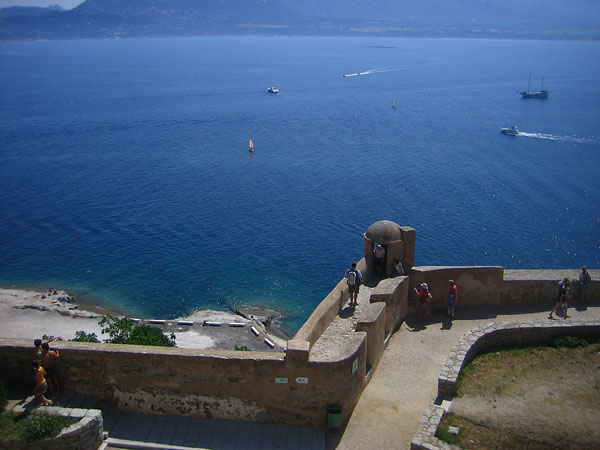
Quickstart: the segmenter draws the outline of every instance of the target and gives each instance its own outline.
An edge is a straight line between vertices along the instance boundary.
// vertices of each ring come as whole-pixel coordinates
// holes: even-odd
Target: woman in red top
[[[420,285],[422,291],[418,291],[415,287],[414,289],[415,293],[419,296],[419,303],[417,307],[417,315],[420,320],[422,312],[424,310],[429,319],[432,320],[432,317],[429,311],[430,307],[431,297],[428,286],[425,282]]]
[[[454,317],[455,310],[455,306],[457,301],[457,286],[453,279],[448,281],[449,285],[449,289],[447,298],[448,310],[448,315]]]

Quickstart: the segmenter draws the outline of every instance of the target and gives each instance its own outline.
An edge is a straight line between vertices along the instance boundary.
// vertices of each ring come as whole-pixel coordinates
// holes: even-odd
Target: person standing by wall
[[[34,344],[33,359],[39,363],[41,364],[41,360],[43,355],[42,343],[49,343],[62,338],[59,336],[57,336],[52,338],[45,341],[42,341],[42,339],[36,339],[34,340]]]
[[[50,393],[53,394],[56,392],[60,392],[60,388],[58,378],[56,372],[56,364],[60,356],[58,349],[50,349],[49,344],[43,342],[42,347],[43,352],[41,364],[46,372],[46,377],[50,389]]]
[[[449,288],[447,297],[448,315],[454,317],[455,313],[455,308],[457,301],[458,294],[457,290],[457,286],[454,280],[448,280]]]
[[[362,274],[357,267],[357,263],[353,262],[350,268],[345,272],[345,279],[346,277],[350,296],[350,307],[358,305],[358,296],[360,284],[362,283]]]
[[[48,387],[48,384],[45,377],[46,373],[43,367],[35,360],[33,363],[34,372],[34,376],[36,385],[34,391],[35,396],[46,406],[52,405],[52,401],[48,400],[44,395]]]
[[[582,266],[581,271],[579,275],[579,281],[581,288],[581,303],[587,306],[588,304],[588,295],[587,290],[589,285],[591,281],[591,277],[588,271],[586,266]]]
[[[429,320],[433,320],[429,310],[432,299],[430,292],[426,283],[422,283],[420,286],[421,290],[419,292],[416,287],[414,289],[415,293],[419,296],[419,303],[417,307],[417,316],[419,320],[424,310]]]
[[[564,312],[563,319],[569,318],[567,310],[568,306],[568,294],[570,287],[570,281],[568,277],[566,277],[559,283],[558,296],[556,305],[552,309],[550,313],[548,318],[552,319],[554,312],[561,308]]]
[[[385,255],[386,251],[382,244],[377,243],[374,249],[374,266],[376,273],[380,278],[385,269]]]
[[[401,276],[405,275],[405,273],[403,265],[399,258],[394,258],[394,276]]]

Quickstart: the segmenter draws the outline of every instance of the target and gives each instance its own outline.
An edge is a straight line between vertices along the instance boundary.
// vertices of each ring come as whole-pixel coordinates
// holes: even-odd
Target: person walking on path
[[[430,292],[426,283],[422,283],[420,286],[421,290],[419,292],[416,287],[414,289],[415,293],[419,296],[419,303],[417,307],[417,316],[419,320],[424,310],[429,320],[433,320],[429,310],[432,299]]]
[[[35,396],[46,406],[52,405],[52,401],[48,400],[44,395],[48,388],[48,384],[45,377],[46,373],[43,367],[35,360],[33,363],[34,372],[34,376],[36,384],[34,391]]]
[[[362,283],[362,274],[357,267],[357,263],[353,262],[350,268],[345,272],[345,279],[346,277],[350,296],[350,307],[358,305],[358,296],[360,284]]]
[[[55,348],[51,350],[48,343],[43,343],[42,346],[43,351],[42,360],[42,365],[45,371],[47,376],[46,376],[51,394],[54,394],[56,392],[60,392],[60,388],[58,378],[56,372],[56,364],[60,357],[59,351]]]
[[[457,290],[457,286],[454,280],[448,280],[449,288],[447,297],[448,315],[454,317],[455,313],[455,308],[457,301],[458,294]]]
[[[588,296],[587,291],[589,284],[591,281],[591,277],[588,271],[586,266],[582,266],[581,271],[579,275],[579,282],[581,286],[581,303],[587,306],[588,304]]]
[[[568,306],[567,299],[568,301],[568,293],[570,286],[570,281],[568,277],[565,277],[559,284],[559,288],[557,301],[556,305],[552,309],[548,318],[551,319],[553,318],[553,313],[560,308],[564,311],[563,319],[569,318],[567,310]]]

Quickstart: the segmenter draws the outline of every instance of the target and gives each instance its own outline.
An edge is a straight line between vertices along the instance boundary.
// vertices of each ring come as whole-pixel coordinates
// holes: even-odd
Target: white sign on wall
[[[296,377],[296,382],[299,384],[308,384],[308,378],[306,377],[298,377],[297,379]]]

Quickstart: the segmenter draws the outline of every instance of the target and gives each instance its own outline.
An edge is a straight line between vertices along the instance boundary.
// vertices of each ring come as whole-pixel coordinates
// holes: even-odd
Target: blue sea
[[[373,223],[384,218],[417,229],[417,265],[500,265],[510,268],[600,268],[600,42],[507,41],[503,40],[281,37],[204,37],[198,38],[17,42],[0,44],[0,283],[65,288],[90,302],[135,316],[173,318],[201,309],[229,309],[248,304],[277,309],[288,315],[282,328],[294,333],[341,277],[350,262],[363,256],[363,232]],[[518,92],[527,88],[530,70],[532,90],[543,86],[553,92],[548,100],[522,100]],[[500,134],[499,128],[517,125],[524,134],[513,137]],[[257,146],[253,155],[247,151],[250,138]],[[279,95],[266,93],[269,86],[279,87]]]

